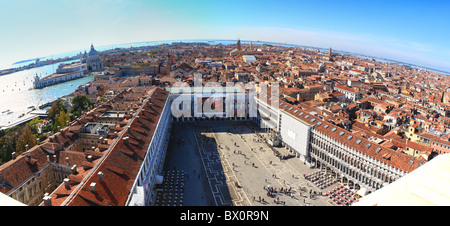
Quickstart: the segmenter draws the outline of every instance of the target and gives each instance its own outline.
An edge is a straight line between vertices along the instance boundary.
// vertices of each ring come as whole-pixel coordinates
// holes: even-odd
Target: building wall
[[[309,156],[308,150],[309,148],[309,142],[310,126],[304,123],[290,115],[282,111],[281,110],[280,117],[280,133],[283,143],[296,151],[302,160],[306,160],[307,156]]]
[[[256,99],[256,100],[258,107],[258,118],[260,121],[259,123],[262,128],[268,128],[277,131],[279,131],[279,113],[278,109],[274,109],[276,108],[275,106],[271,106],[264,102],[259,99]]]
[[[306,164],[312,164],[313,166],[332,170],[336,175],[349,181],[370,192],[380,188],[389,183],[390,183],[403,176],[402,172],[374,159],[340,143],[336,140],[316,130],[311,126],[283,110],[277,110],[279,118],[279,126],[282,140],[285,146],[296,151]],[[259,113],[263,115],[262,111],[273,111],[269,105],[259,100],[258,99]],[[258,118],[260,124],[268,122],[263,118]]]
[[[249,102],[248,95],[240,93],[227,93],[223,92],[213,93],[196,93],[187,91],[187,93],[177,93],[179,90],[172,90],[170,98],[173,102],[172,111],[178,111],[172,115],[180,120],[200,119],[227,118],[241,119],[249,117],[251,104]],[[204,109],[209,110],[210,106],[206,106],[212,102],[207,102],[203,103],[203,101],[210,98],[216,103],[223,103],[222,108],[215,109],[211,107],[212,112],[205,112]]]
[[[385,185],[394,181],[402,176],[400,173],[384,165],[378,164],[378,162],[368,156],[364,155],[357,151],[345,146],[321,133],[313,129],[311,136],[311,158],[314,162],[316,164],[320,162],[321,167],[329,168],[338,174],[342,177],[352,181],[353,183],[365,188],[368,191],[374,191],[384,186]]]
[[[156,188],[155,188],[157,176],[162,175],[163,166],[169,141],[172,118],[170,110],[170,102],[168,98],[164,107],[150,143],[147,149],[146,155],[139,171],[136,177],[136,181],[131,190],[132,191],[126,205],[151,205],[156,199]],[[141,194],[144,196],[143,203],[139,202]],[[143,191],[143,193],[138,192],[138,190]]]
[[[353,102],[359,99],[360,99],[361,95],[359,92],[351,92],[343,89],[337,88],[335,89],[339,91],[339,92],[344,93],[346,98],[351,101]]]
[[[430,146],[433,150],[434,151],[439,154],[441,154],[450,153],[450,146],[449,144],[445,144],[433,141],[431,141],[430,144]]]
[[[52,168],[49,163],[48,165],[27,180],[23,182],[23,184],[17,187],[7,195],[27,205],[32,206],[37,206],[41,202],[43,197],[45,193],[53,191],[56,185],[53,179],[53,172]]]
[[[34,88],[40,88],[68,81],[83,77],[84,74],[83,71],[78,71],[80,72],[76,72],[53,78],[46,79],[42,80],[35,80],[33,86],[34,84]]]

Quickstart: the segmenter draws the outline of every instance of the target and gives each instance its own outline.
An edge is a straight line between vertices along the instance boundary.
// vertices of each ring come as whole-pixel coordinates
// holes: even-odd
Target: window
[[[345,132],[340,132],[339,134],[341,137],[344,133]]]
[[[336,131],[336,128],[332,128],[331,130],[332,132]]]
[[[374,151],[377,153],[379,153],[381,149],[380,147],[376,147],[378,148]]]
[[[359,144],[363,141],[360,140],[357,140],[356,143]]]
[[[371,146],[371,144],[369,143],[365,145],[366,148],[370,148]]]

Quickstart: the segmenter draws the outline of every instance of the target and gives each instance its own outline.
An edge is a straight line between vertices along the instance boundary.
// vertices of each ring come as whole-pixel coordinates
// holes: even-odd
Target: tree
[[[57,117],[55,119],[52,129],[54,133],[59,132],[58,130],[58,126],[62,129],[68,126],[67,123],[67,121],[71,121],[70,120],[69,112],[61,111]]]
[[[36,145],[36,138],[31,129],[28,123],[27,123],[22,130],[22,132],[18,139],[17,138],[16,149],[16,154],[19,154],[25,151],[26,147],[27,144],[29,147],[30,148]]]
[[[38,133],[37,124],[44,122],[42,121],[44,120],[40,119],[40,117],[36,117],[32,119],[29,123],[30,128],[34,134],[37,134]]]
[[[72,101],[72,106],[71,111],[74,115],[79,116],[81,115],[82,111],[87,111],[92,104],[89,98],[83,95],[77,95]]]
[[[7,162],[12,159],[12,153],[15,152],[15,147],[17,138],[15,137],[17,136],[16,133],[10,133],[10,134],[3,136],[5,137],[0,138],[0,164],[6,163]]]
[[[67,107],[65,101],[63,100],[58,100],[53,102],[50,109],[48,111],[47,109],[48,116],[52,121],[56,121],[55,118],[61,111],[67,111]]]

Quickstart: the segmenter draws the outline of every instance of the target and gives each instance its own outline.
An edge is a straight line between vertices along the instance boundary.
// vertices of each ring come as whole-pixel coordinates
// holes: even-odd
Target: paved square
[[[319,171],[318,169],[311,169],[298,158],[292,158],[281,160],[277,157],[272,149],[264,142],[269,137],[269,133],[265,132],[255,124],[249,121],[210,121],[206,122],[192,122],[174,123],[171,140],[164,168],[168,170],[176,169],[187,171],[184,195],[184,206],[206,206],[210,205],[225,206],[254,206],[275,205],[298,206],[327,206],[336,204],[327,197],[321,195],[309,196],[320,192],[324,193],[339,184],[336,184],[322,189],[305,179],[303,175]],[[283,155],[293,154],[282,147],[274,149]],[[272,192],[267,192],[270,187]]]

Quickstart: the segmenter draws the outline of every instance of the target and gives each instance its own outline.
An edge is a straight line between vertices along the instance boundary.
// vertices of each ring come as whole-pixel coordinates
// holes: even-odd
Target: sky
[[[68,0],[0,0],[0,67],[22,60],[59,54],[76,50],[88,50],[91,44],[98,46],[148,41],[195,39],[232,39],[270,41],[342,50],[412,63],[450,72],[450,1],[392,1],[377,0],[367,1],[327,0],[323,1],[307,0],[280,0],[274,1],[230,0],[226,1],[206,0]]]

